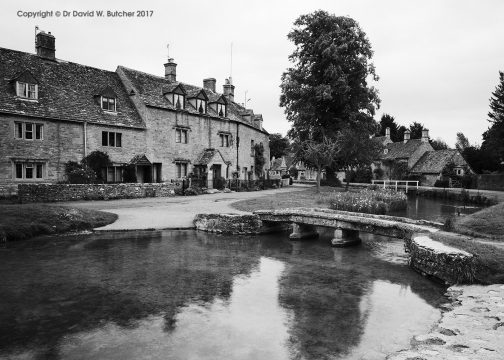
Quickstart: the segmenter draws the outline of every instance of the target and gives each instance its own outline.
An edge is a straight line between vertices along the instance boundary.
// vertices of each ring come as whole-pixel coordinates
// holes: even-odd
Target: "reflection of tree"
[[[205,233],[179,232],[113,233],[87,236],[81,241],[66,239],[47,240],[47,246],[43,244],[27,250],[12,249],[0,255],[0,271],[3,275],[0,284],[0,354],[9,353],[18,349],[35,349],[44,353],[39,355],[45,359],[57,358],[57,347],[62,338],[67,335],[97,328],[111,322],[123,327],[136,326],[135,321],[154,314],[164,314],[166,331],[172,330],[176,325],[174,318],[181,306],[193,302],[205,303],[213,301],[216,297],[228,299],[231,293],[234,275],[250,272],[259,262],[258,252],[249,247],[245,252],[239,243],[218,241],[219,246],[204,244],[202,239],[212,238]]]

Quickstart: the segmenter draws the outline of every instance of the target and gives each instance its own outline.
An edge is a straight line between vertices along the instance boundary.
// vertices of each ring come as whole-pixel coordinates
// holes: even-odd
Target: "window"
[[[221,147],[229,147],[230,142],[229,141],[230,135],[228,134],[220,134],[221,143]]]
[[[173,95],[172,102],[176,109],[184,109],[185,107],[185,99],[184,95],[174,93]]]
[[[254,140],[251,140],[251,156],[254,156],[255,155],[255,151]]]
[[[119,166],[110,166],[112,167],[107,167],[107,171],[106,172],[107,176],[106,179],[107,183],[113,183],[122,182],[123,180],[123,168]]]
[[[15,138],[19,139],[34,140],[43,140],[43,124],[30,123],[26,122],[15,122]]]
[[[115,112],[116,112],[116,99],[111,97],[102,96],[102,109],[106,111]]]
[[[187,176],[187,170],[188,164],[186,163],[176,163],[177,178],[182,178]]]
[[[45,176],[43,176],[44,163],[36,162],[15,162],[15,179],[41,179]]]
[[[226,115],[226,105],[224,104],[217,103],[217,110],[218,116],[225,117]]]
[[[196,108],[199,113],[205,113],[207,112],[206,105],[206,101],[201,99],[196,99]]]
[[[463,170],[459,168],[456,169],[456,174],[459,175],[463,175]]]
[[[38,99],[38,85],[34,84],[31,84],[23,82],[17,82],[17,96],[29,99]]]
[[[188,143],[188,130],[186,129],[176,129],[176,143]]]
[[[102,146],[117,147],[122,147],[122,133],[116,132],[102,131]]]

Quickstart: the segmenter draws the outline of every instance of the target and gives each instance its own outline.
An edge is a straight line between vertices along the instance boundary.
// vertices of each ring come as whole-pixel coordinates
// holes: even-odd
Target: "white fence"
[[[418,190],[419,182],[420,181],[400,180],[372,180],[372,184],[374,185],[378,185],[383,186],[384,190],[386,188],[395,188],[396,192],[399,189],[405,189],[405,193],[412,189]]]

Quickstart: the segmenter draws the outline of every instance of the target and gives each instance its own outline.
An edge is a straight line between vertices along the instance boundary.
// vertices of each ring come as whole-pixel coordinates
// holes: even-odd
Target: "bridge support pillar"
[[[334,232],[334,237],[331,241],[331,245],[335,247],[346,247],[360,244],[361,240],[359,237],[359,230],[337,229]]]
[[[295,240],[308,239],[318,238],[319,234],[317,232],[314,225],[310,225],[293,223],[292,226],[292,232],[289,237],[291,240]]]

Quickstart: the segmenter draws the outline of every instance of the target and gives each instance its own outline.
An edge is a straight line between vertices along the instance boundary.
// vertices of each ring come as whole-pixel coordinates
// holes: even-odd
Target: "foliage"
[[[129,164],[123,167],[123,182],[128,183],[135,183],[137,182],[136,169],[135,165],[131,164]]]
[[[289,169],[289,173],[292,178],[297,178],[298,174],[298,169],[294,166]]]
[[[422,138],[422,132],[424,128],[424,125],[417,122],[413,122],[410,126],[409,128],[410,132],[410,139],[418,139]]]
[[[373,172],[375,179],[382,179],[384,175],[384,170],[380,167],[373,169]]]
[[[340,180],[336,177],[329,177],[326,179],[322,179],[321,182],[321,186],[337,187],[341,187],[342,185]]]
[[[360,183],[371,183],[372,177],[372,172],[370,167],[368,166],[362,166],[355,169],[348,170],[346,173],[346,181],[347,183],[351,182]]]
[[[184,195],[187,196],[195,196],[201,194],[202,192],[200,188],[192,187],[188,187],[188,188],[184,190]]]
[[[408,175],[408,171],[409,171],[407,162],[403,161],[394,161],[391,163],[390,170],[390,175],[391,179],[398,180],[403,180]]]
[[[263,171],[266,160],[264,156],[264,147],[262,143],[254,145],[254,167],[255,173],[258,177],[262,177],[263,175]]]
[[[96,176],[96,182],[104,182],[105,180],[103,177],[102,169],[107,168],[105,167],[111,166],[111,162],[108,154],[98,150],[95,150],[86,156],[82,161],[83,166],[91,169],[95,172]]]
[[[269,134],[269,139],[270,155],[271,157],[280,158],[288,154],[290,149],[290,142],[288,138],[287,137],[283,137],[280,133]]]
[[[366,131],[359,131],[359,129],[354,128],[344,127],[338,134],[336,138],[336,143],[338,150],[335,157],[335,163],[338,169],[348,169],[370,165],[378,156],[382,149],[382,145],[371,139]]]
[[[434,187],[444,188],[448,188],[449,186],[449,179],[445,178],[443,178],[435,181]]]
[[[385,214],[390,211],[405,209],[407,206],[407,196],[403,193],[388,189],[373,190],[365,189],[359,192],[335,192],[325,197],[327,203],[328,201],[330,209],[338,210],[377,214]]]
[[[399,126],[395,121],[394,117],[388,114],[383,114],[380,121],[380,130],[378,134],[380,136],[386,136],[386,128],[390,128],[390,137],[393,142],[398,142],[403,140],[403,135],[406,128],[403,126]]]
[[[293,42],[296,48],[289,58],[293,65],[282,74],[280,106],[285,107],[286,118],[293,124],[288,136],[301,142],[311,139],[321,141],[325,137],[335,138],[337,133],[345,126],[357,128],[370,134],[375,133],[375,124],[373,117],[375,110],[380,104],[377,89],[368,86],[368,77],[378,81],[374,66],[370,61],[373,54],[369,40],[356,21],[350,18],[338,16],[320,10],[299,17],[294,23],[294,28],[287,36]]]
[[[491,125],[489,129],[483,133],[483,142],[480,148],[487,153],[487,155],[491,157],[493,166],[491,169],[486,169],[491,171],[498,170],[504,170],[504,72],[499,71],[499,83],[492,95],[490,102],[490,108],[491,110],[488,114]]]
[[[225,188],[226,184],[226,179],[223,177],[219,176],[214,179],[214,187],[219,190],[221,190]]]
[[[455,146],[458,151],[462,153],[465,149],[470,147],[470,145],[469,141],[465,135],[461,132],[458,132],[456,136],[457,138],[456,144]]]
[[[434,139],[436,140],[430,140],[430,144],[434,150],[442,150],[449,149],[449,147],[447,143],[441,139],[439,138]]]
[[[96,176],[95,172],[91,169],[81,164],[74,161],[68,161],[65,165],[65,174],[68,182],[72,184],[88,184],[96,182]]]

